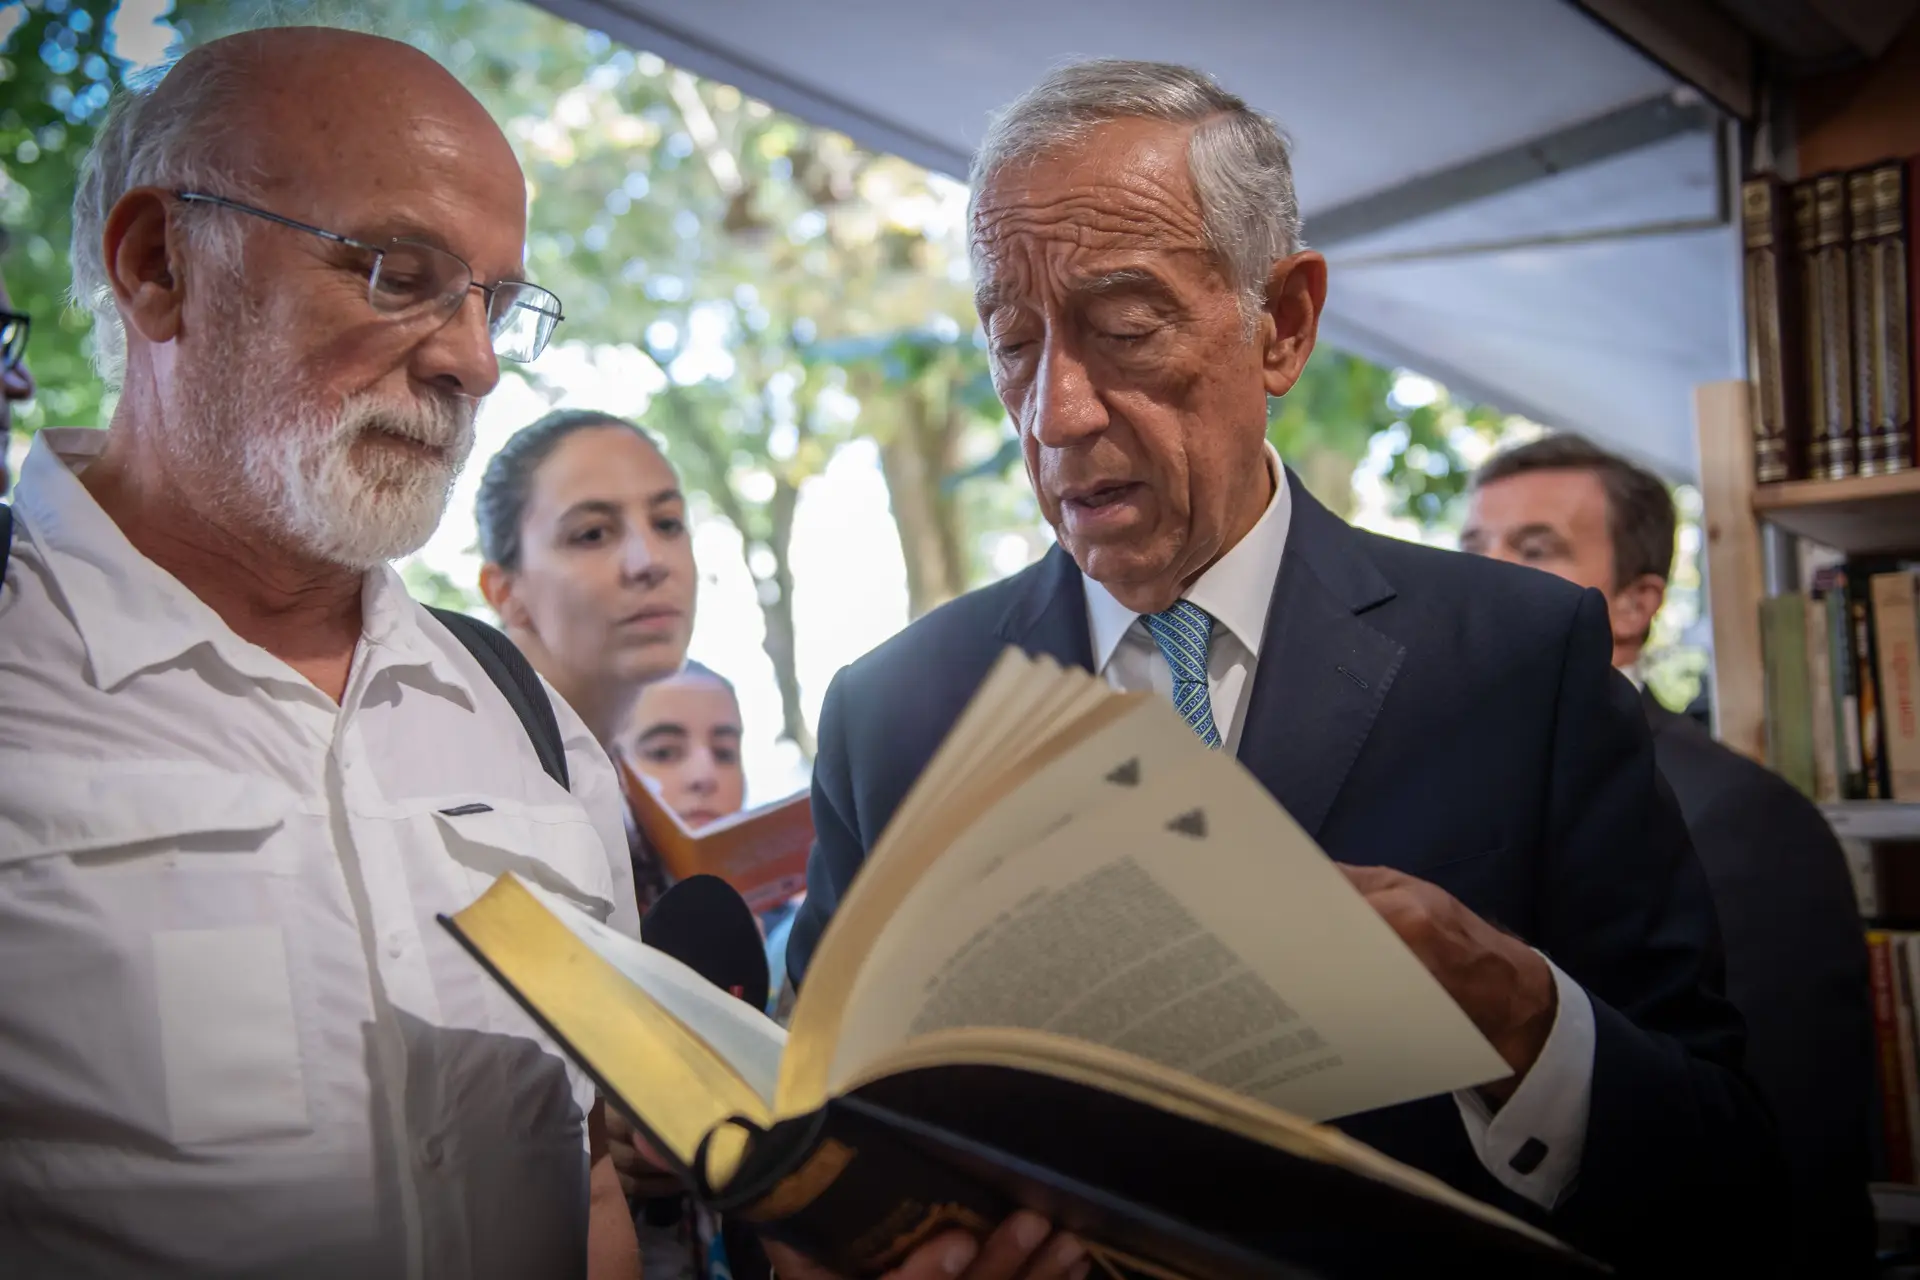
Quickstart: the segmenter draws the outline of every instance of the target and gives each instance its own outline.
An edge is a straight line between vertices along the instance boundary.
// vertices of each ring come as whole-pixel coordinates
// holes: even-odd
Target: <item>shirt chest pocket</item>
[[[511,872],[567,899],[603,923],[613,911],[613,880],[608,851],[595,828],[577,807],[561,805],[526,805],[500,800],[452,802],[432,812],[450,857],[467,872],[475,898],[499,876]]]
[[[300,821],[296,795],[272,778],[226,772],[197,761],[97,761],[8,753],[0,762],[0,973],[9,974],[6,1015],[16,1047],[0,1085],[10,1102],[60,1114],[112,1119],[180,1147],[202,1147],[305,1131],[311,1127],[294,992],[299,965],[290,911],[301,898],[287,825]]]

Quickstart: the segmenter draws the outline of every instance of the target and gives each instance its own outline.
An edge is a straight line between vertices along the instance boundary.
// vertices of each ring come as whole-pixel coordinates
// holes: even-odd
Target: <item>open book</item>
[[[637,826],[676,882],[698,874],[711,874],[729,882],[757,913],[782,904],[805,888],[805,870],[813,833],[808,791],[801,791],[779,801],[724,817],[697,830],[690,830],[625,759],[617,759],[623,789]]]
[[[1506,1076],[1506,1064],[1410,951],[1269,794],[1228,755],[1205,748],[1164,699],[1116,692],[1087,673],[1009,651],[996,666],[893,818],[823,934],[786,1032],[677,964],[508,874],[445,924],[588,1073],[709,1206],[752,1222],[851,1276],[881,1272],[946,1224],[985,1230],[1019,1204],[1040,1208],[1087,1240],[1101,1274],[1191,1277],[1392,1274],[1401,1262],[1447,1260],[1482,1276],[1582,1272],[1593,1265],[1547,1235],[1317,1123]]]

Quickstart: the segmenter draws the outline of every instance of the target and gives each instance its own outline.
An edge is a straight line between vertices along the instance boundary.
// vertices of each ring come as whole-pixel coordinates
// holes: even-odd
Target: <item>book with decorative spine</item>
[[[1742,187],[1743,275],[1748,363],[1752,389],[1756,481],[1767,483],[1797,478],[1805,474],[1807,444],[1806,433],[1805,364],[1801,356],[1802,307],[1786,185],[1770,174],[1745,181]]]
[[[1914,460],[1907,212],[1907,166],[1892,162],[1852,172],[1847,176],[1851,224],[1851,306],[1853,315],[1854,409],[1858,426],[1857,470],[1863,475],[1888,474],[1908,469]]]
[[[1807,376],[1809,474],[1821,478],[1844,478],[1856,472],[1856,437],[1853,412],[1852,313],[1849,301],[1851,282],[1844,179],[1838,174],[1830,174],[1797,183],[1792,189],[1797,254],[1803,281],[1803,355]]]

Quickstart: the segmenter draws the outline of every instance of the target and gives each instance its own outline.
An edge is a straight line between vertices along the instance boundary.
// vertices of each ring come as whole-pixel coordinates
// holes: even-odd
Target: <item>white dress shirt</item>
[[[363,633],[338,705],[280,660],[235,635],[208,606],[135,550],[76,478],[103,432],[41,432],[19,478],[11,565],[0,593],[0,1249],[9,1276],[525,1277],[583,1272],[588,1195],[584,1123],[595,1089],[437,923],[511,868],[630,934],[638,929],[615,776],[583,723],[555,696],[574,791],[547,777],[521,723],[475,659],[382,568],[365,577]]]
[[[1495,1113],[1475,1089],[1454,1095],[1467,1133],[1482,1164],[1505,1186],[1543,1208],[1551,1208],[1568,1193],[1577,1178],[1590,1108],[1595,1034],[1592,1006],[1585,992],[1549,960],[1558,993],[1557,1019],[1540,1056],[1510,1099]],[[1225,750],[1238,753],[1270,605],[1291,525],[1291,496],[1280,458],[1269,444],[1266,459],[1275,483],[1273,497],[1257,524],[1192,584],[1182,596],[1216,619],[1208,654],[1212,713]],[[1093,663],[1117,689],[1154,691],[1171,698],[1173,673],[1139,616],[1115,599],[1101,584],[1083,575]]]

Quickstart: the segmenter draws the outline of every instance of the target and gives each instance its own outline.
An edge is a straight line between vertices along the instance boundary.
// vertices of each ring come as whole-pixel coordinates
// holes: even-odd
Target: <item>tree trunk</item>
[[[902,420],[880,449],[882,469],[906,568],[910,618],[916,618],[966,590],[970,576],[958,499],[942,491],[942,481],[955,470],[953,454],[960,434],[961,420],[942,393],[923,397],[910,392],[901,397]]]
[[[1304,457],[1286,459],[1299,473],[1307,491],[1343,519],[1351,518],[1354,503],[1353,476],[1358,461],[1333,447],[1308,450]]]
[[[699,412],[678,387],[669,386],[659,399],[667,407],[671,435],[690,444],[702,462],[703,488],[740,535],[743,560],[754,583],[764,627],[763,649],[771,660],[782,703],[783,736],[795,744],[809,763],[814,757],[816,743],[802,709],[796,657],[796,633],[793,610],[793,578],[790,560],[791,541],[799,489],[776,475],[776,489],[768,508],[768,523],[763,531],[748,517],[748,505],[729,483],[729,445],[701,419]],[[773,562],[772,574],[766,578],[755,572],[755,548],[765,547]]]
[[[773,665],[782,702],[783,736],[796,744],[809,764],[815,756],[816,742],[804,716],[797,670],[797,647],[793,605],[794,582],[790,561],[791,540],[799,490],[784,482],[778,484],[770,504],[771,537],[766,545],[774,563],[771,578],[755,578],[765,625],[763,647]],[[743,540],[751,572],[751,550]]]

